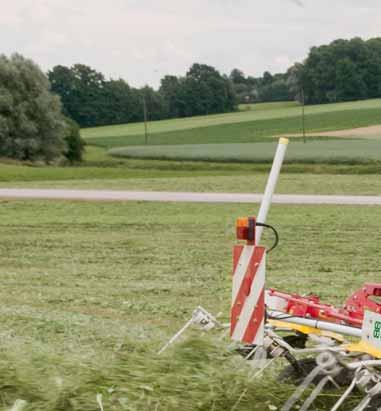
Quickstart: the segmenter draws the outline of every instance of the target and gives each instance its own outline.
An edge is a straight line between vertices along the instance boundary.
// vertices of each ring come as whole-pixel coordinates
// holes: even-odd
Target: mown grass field
[[[152,191],[203,192],[248,193],[263,193],[267,179],[267,174],[259,173],[242,175],[235,173],[231,175],[188,175],[189,176],[177,177],[123,178],[89,178],[72,180],[66,179],[56,180],[10,181],[0,182],[0,188],[60,188],[83,189]],[[282,194],[321,194],[344,195],[381,195],[381,180],[378,174],[354,175],[347,174],[339,175],[303,173],[282,173],[276,192]]]
[[[293,386],[279,385],[276,378],[281,363],[268,370],[263,380],[249,380],[250,367],[228,349],[230,342],[213,333],[202,336],[195,332],[161,358],[156,355],[157,350],[189,317],[196,305],[202,305],[225,321],[229,314],[231,286],[231,248],[234,243],[234,224],[236,217],[255,213],[257,206],[230,204],[95,203],[3,200],[0,204],[0,290],[2,319],[0,361],[1,408],[8,411],[18,398],[27,401],[26,411],[93,411],[97,410],[160,411],[220,411],[231,410],[244,390],[248,390],[235,411],[272,409],[281,405],[293,390]],[[193,150],[208,150],[207,141],[215,143],[213,161],[156,160],[110,157],[104,149],[122,141],[132,145],[142,141],[141,124],[83,131],[89,142],[104,147],[87,146],[86,161],[81,166],[63,167],[28,165],[9,162],[0,164],[0,187],[52,187],[179,191],[263,192],[275,143],[269,142],[270,130],[281,128],[283,133],[298,127],[300,107],[278,104],[252,107],[239,113],[150,124],[150,137],[156,146],[143,148],[152,152],[178,150],[188,154]],[[281,233],[281,245],[268,259],[268,285],[304,293],[314,290],[326,301],[338,304],[365,281],[379,281],[381,221],[378,207],[298,206],[273,206],[269,220]],[[323,140],[291,144],[289,154],[294,160],[283,169],[277,193],[381,195],[379,141],[372,141],[372,148],[360,140]],[[379,120],[381,101],[367,101],[335,106],[311,106],[307,119],[323,129],[334,123],[346,128]],[[249,152],[248,147],[261,156],[264,163],[231,163],[232,146],[226,144],[234,133],[238,142],[255,141],[259,144],[235,144],[241,158]],[[340,155],[345,149],[345,162],[330,164],[324,146],[332,143]],[[336,398],[331,391],[320,403],[319,410],[325,411]],[[216,162],[215,154],[220,149],[225,162]],[[323,163],[304,159],[308,153]],[[296,158],[297,150],[303,150],[303,160]],[[258,124],[264,127],[261,135]]]
[[[148,203],[102,203],[1,201],[0,206],[0,259],[2,314],[0,373],[2,407],[9,408],[17,398],[28,401],[27,410],[101,410],[95,396],[101,393],[104,410],[230,410],[244,389],[250,389],[236,410],[261,410],[280,405],[295,387],[276,384],[276,367],[269,370],[264,380],[247,381],[249,368],[227,349],[228,343],[212,333],[209,337],[187,340],[159,359],[155,352],[189,317],[194,307],[200,304],[214,313],[222,312],[221,321],[228,318],[230,299],[231,246],[234,242],[235,217],[255,213],[252,207],[235,205],[158,204]],[[274,206],[269,219],[281,232],[280,247],[268,259],[268,285],[301,292],[317,291],[326,302],[339,303],[365,281],[377,281],[380,277],[380,260],[381,221],[377,207],[291,206]],[[330,392],[327,401],[332,403],[334,393]],[[322,403],[319,410],[330,409]]]
[[[146,146],[115,148],[110,150],[110,154],[116,157],[145,158],[152,159],[204,161],[228,161],[262,163],[271,163],[276,149],[276,142],[270,143],[223,144],[204,144],[157,146]],[[351,140],[340,139],[331,141],[322,141],[314,140],[304,144],[300,141],[291,143],[287,153],[286,163],[312,163],[335,164],[367,164],[381,161],[381,140]]]
[[[263,192],[271,164],[188,161],[175,161],[114,158],[107,156],[101,148],[87,147],[86,162],[82,166],[70,167],[23,165],[12,163],[0,163],[0,187],[29,188],[61,188],[166,191],[233,192]],[[312,194],[338,194],[381,195],[381,181],[379,177],[381,166],[379,162],[373,163],[351,165],[345,164],[286,164],[283,168],[277,189],[277,193]]]

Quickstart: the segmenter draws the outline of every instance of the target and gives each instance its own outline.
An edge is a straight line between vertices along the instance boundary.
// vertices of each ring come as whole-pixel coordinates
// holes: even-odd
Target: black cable
[[[256,221],[256,226],[267,228],[271,229],[273,232],[275,236],[275,241],[273,245],[270,249],[266,250],[267,253],[269,253],[275,249],[278,246],[279,242],[279,235],[276,229],[272,226],[268,224],[257,222]]]
[[[278,315],[279,316],[270,316],[267,312],[267,318],[269,319],[276,320],[281,321],[279,320],[284,320],[296,318],[301,318],[294,315],[290,315],[286,313],[284,315],[283,313]]]

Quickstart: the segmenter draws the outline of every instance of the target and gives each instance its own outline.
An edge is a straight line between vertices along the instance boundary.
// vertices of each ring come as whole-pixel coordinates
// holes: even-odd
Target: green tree
[[[213,67],[201,64],[194,64],[187,73],[183,85],[182,95],[185,102],[185,111],[184,115],[188,116],[228,112],[236,109],[236,100],[234,90],[228,78],[224,77]]]
[[[77,64],[70,68],[59,66],[54,67],[48,74],[49,79],[52,85],[52,91],[58,94],[61,98],[65,109],[65,113],[83,127],[107,124],[107,119],[104,118],[105,108],[108,102],[105,89],[105,79],[102,73],[98,72],[90,67],[82,64]]]
[[[243,72],[243,71],[240,70],[236,68],[232,70],[229,76],[229,80],[234,84],[246,84],[246,78]]]
[[[81,162],[84,150],[85,143],[82,139],[80,135],[80,129],[77,123],[70,119],[66,118],[65,140],[66,144],[65,156],[70,163],[72,164],[76,162]]]
[[[163,96],[150,87],[145,85],[140,91],[140,106],[142,107],[141,111],[143,112],[142,102],[144,97],[145,98],[148,116],[148,120],[158,120],[163,119],[168,117],[168,110]]]
[[[259,89],[259,96],[260,100],[265,102],[274,101],[284,101],[291,100],[293,97],[290,92],[289,85],[287,81],[287,76],[283,74],[277,74],[271,77],[271,82],[269,76],[264,76],[263,80]]]
[[[366,86],[361,74],[358,69],[355,63],[348,58],[343,59],[338,61],[336,65],[336,101],[347,101],[359,99],[364,98],[367,94]]]
[[[254,77],[250,77],[250,76],[246,78],[244,73],[240,70],[236,68],[237,69],[233,69],[229,76],[230,81],[235,93],[237,101],[240,103],[247,103],[256,101],[258,97],[258,85],[257,81]]]
[[[50,85],[46,76],[34,62],[15,53],[9,58],[4,55],[0,55],[0,156],[33,161],[37,160],[49,162],[61,156],[65,149],[65,121],[61,111],[61,104],[59,98],[50,92]]]
[[[65,115],[70,117],[76,119],[77,108],[77,104],[75,100],[76,92],[76,81],[75,76],[73,72],[70,68],[60,65],[58,65],[48,72],[48,76],[51,86],[51,90],[58,95],[59,95],[63,106],[63,111]]]
[[[159,92],[163,97],[167,105],[168,117],[173,118],[180,117],[185,111],[185,103],[182,97],[182,87],[183,79],[177,77],[172,75],[166,75],[161,81]]]
[[[131,89],[129,85],[122,79],[110,80],[105,82],[101,103],[98,109],[99,111],[98,116],[102,124],[125,124],[134,121],[138,121],[142,119],[142,115],[140,110],[141,106],[138,94],[135,90]]]
[[[303,77],[306,99],[307,103],[324,103],[336,101],[342,101],[374,97],[381,97],[381,39],[376,38],[365,41],[359,38],[354,38],[350,40],[339,39],[330,44],[312,48],[304,64]]]
[[[273,80],[273,77],[270,72],[266,71],[265,71],[263,75],[263,77],[262,82],[264,86],[268,86],[272,84]]]
[[[304,101],[304,68],[303,64],[299,63],[295,63],[294,65],[289,68],[287,72],[286,79],[289,91],[290,96],[301,103],[305,102]]]
[[[367,86],[368,94],[368,98],[374,98],[381,97],[381,38],[375,38],[367,41],[366,44],[368,48],[369,52],[369,58],[367,64],[366,70],[364,70],[364,80]]]

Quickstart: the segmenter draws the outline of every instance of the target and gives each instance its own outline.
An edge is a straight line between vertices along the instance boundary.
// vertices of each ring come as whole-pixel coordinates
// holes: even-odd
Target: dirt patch
[[[357,138],[376,138],[374,139],[381,138],[381,125],[372,126],[351,129],[321,132],[307,133],[307,136],[312,137],[334,137]],[[297,136],[301,136],[301,134],[294,135],[290,135],[287,137]]]

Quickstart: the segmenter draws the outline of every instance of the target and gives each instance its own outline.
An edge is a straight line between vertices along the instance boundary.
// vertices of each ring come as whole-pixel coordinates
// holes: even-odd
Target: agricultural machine
[[[252,360],[258,369],[253,377],[258,377],[271,362],[283,357],[290,365],[283,371],[283,376],[294,377],[293,381],[297,386],[294,392],[282,407],[282,411],[298,410],[303,411],[310,409],[321,392],[328,389],[337,388],[341,394],[330,411],[336,411],[344,408],[349,398],[355,391],[360,399],[352,411],[373,410],[381,409],[381,305],[378,299],[381,295],[381,283],[367,283],[347,299],[341,307],[321,302],[318,296],[313,294],[304,295],[294,294],[270,288],[266,290],[266,255],[278,244],[278,234],[275,228],[265,223],[288,144],[288,139],[280,139],[258,216],[254,217],[238,218],[236,226],[237,240],[241,241],[233,248],[233,265],[231,315],[230,324],[221,324],[216,318],[201,307],[197,308],[190,319],[179,332],[175,334],[159,353],[165,351],[189,326],[196,325],[205,331],[213,328],[230,329],[231,339],[237,343],[238,351],[248,360]],[[260,245],[262,235],[264,228],[270,228],[275,234],[275,245],[269,250]]]

